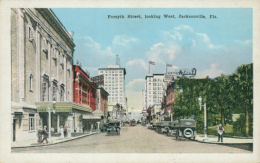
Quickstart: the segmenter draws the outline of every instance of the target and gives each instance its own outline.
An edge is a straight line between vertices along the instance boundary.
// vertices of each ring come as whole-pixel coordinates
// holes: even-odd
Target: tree
[[[245,107],[245,111],[246,123],[245,121],[246,129],[246,134],[247,136],[252,135],[252,132],[249,133],[250,128],[250,124],[252,126],[253,121],[249,118],[252,117],[253,109],[253,63],[251,63],[247,65],[242,65],[237,68],[236,73],[238,74],[239,88],[240,86],[239,92],[243,101]]]

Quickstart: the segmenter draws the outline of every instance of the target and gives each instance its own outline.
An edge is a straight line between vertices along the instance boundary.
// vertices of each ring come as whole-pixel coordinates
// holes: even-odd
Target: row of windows
[[[153,86],[153,90],[161,90],[163,88],[159,87],[154,87]],[[150,91],[152,88],[150,87],[149,88]]]
[[[107,81],[104,83],[123,83],[123,80],[119,80],[121,81]]]
[[[152,80],[152,78],[148,78],[147,77],[148,81],[152,81],[156,82],[156,81],[161,82],[164,80],[160,79],[154,79]]]
[[[123,89],[123,87],[109,87],[105,86],[105,89],[108,90],[113,89],[111,90]]]
[[[123,70],[108,70],[106,71],[100,71],[100,73],[123,73]]]
[[[104,78],[107,79],[121,79],[119,78],[123,79],[123,76],[108,76]]]
[[[123,84],[123,83],[114,84],[112,83],[113,84],[108,83],[108,84],[103,85],[106,87],[111,87],[112,85],[112,88],[118,88],[120,85],[122,88]]]
[[[105,78],[113,76],[111,77],[123,77],[123,74],[105,74]]]
[[[162,86],[162,83],[153,83],[153,86]],[[151,83],[149,83],[149,86],[151,86]]]
[[[123,96],[123,94],[119,94],[115,93],[117,94],[111,94],[108,96]]]
[[[149,95],[149,98],[154,97],[162,98],[162,96],[160,95],[156,96],[156,95],[153,96]]]

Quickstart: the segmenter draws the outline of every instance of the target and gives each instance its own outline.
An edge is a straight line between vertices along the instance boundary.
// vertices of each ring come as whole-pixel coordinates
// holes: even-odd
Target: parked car
[[[120,121],[114,120],[113,121],[109,121],[107,127],[108,125],[107,130],[107,135],[113,134],[120,135]]]
[[[103,133],[103,131],[107,131],[108,123],[106,123],[100,126],[100,129]]]
[[[130,126],[136,126],[135,120],[131,120],[130,122]]]
[[[182,137],[189,138],[189,139],[191,138],[195,139],[197,135],[195,129],[196,125],[196,121],[193,119],[181,119],[179,120],[175,120],[177,121],[170,122],[169,126],[170,128],[170,135],[175,135],[177,140],[180,136]]]

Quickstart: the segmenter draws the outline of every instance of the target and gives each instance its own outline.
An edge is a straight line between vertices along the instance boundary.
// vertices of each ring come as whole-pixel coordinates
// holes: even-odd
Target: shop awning
[[[93,112],[91,113],[93,114],[89,114],[83,115],[83,119],[101,119],[101,116],[104,116],[104,113],[101,111],[95,111]]]
[[[52,102],[37,102],[36,104],[37,108],[37,112],[46,112],[50,111],[48,109],[50,105],[51,111],[60,112],[80,112],[91,113],[92,109],[87,105],[86,106],[82,105],[72,102],[56,102],[55,106]]]

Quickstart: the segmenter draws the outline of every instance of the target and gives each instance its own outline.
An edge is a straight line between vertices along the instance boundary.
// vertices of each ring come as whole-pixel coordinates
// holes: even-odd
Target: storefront
[[[90,131],[99,130],[100,125],[104,123],[102,118],[100,117],[104,116],[104,113],[101,111],[93,111],[92,113],[88,115],[88,114],[83,115],[83,122],[84,130],[86,131]]]
[[[50,106],[51,122],[51,129],[52,133],[59,133],[61,127],[68,127],[70,128],[72,132],[83,132],[83,116],[86,115],[90,115],[92,109],[88,106],[84,106],[76,103],[70,102],[58,102],[54,104],[50,102],[38,102],[40,103],[36,103],[37,107],[37,111],[39,114],[39,128],[43,128],[45,126],[49,127],[49,108]]]

